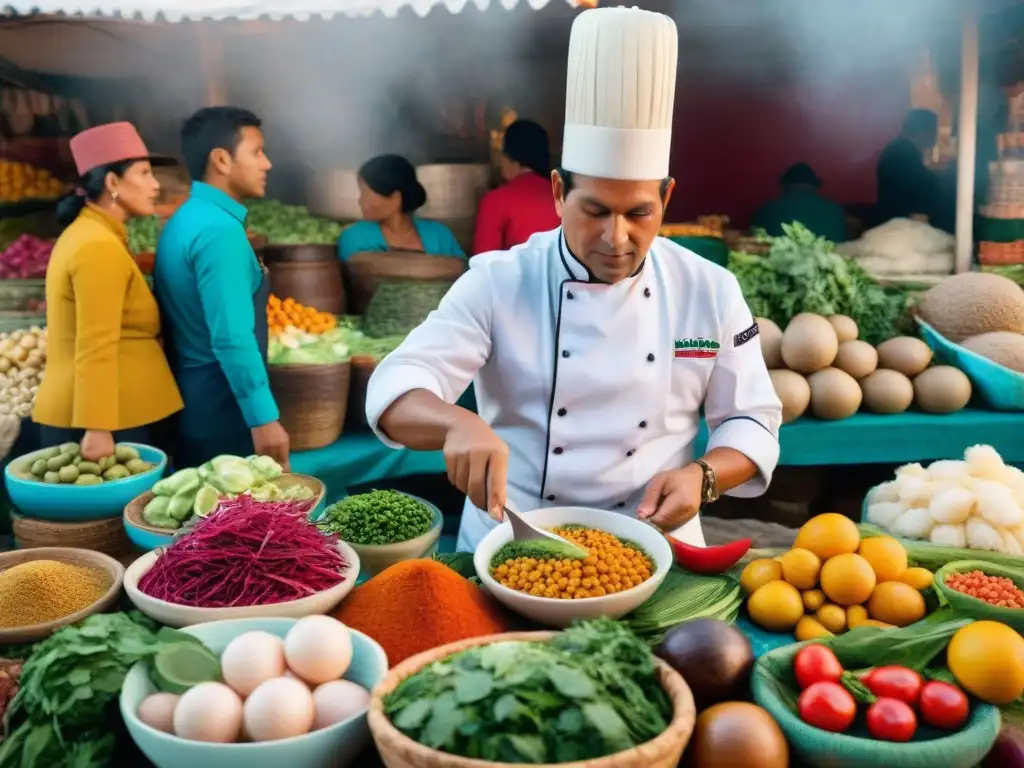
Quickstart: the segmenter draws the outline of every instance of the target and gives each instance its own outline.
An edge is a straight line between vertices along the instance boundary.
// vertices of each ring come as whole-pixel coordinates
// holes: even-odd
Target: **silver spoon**
[[[588,551],[558,535],[533,526],[517,513],[504,506],[504,512],[510,523],[513,531],[513,541],[518,542],[538,542],[542,550],[551,552],[550,557],[578,560],[582,560],[589,556]]]

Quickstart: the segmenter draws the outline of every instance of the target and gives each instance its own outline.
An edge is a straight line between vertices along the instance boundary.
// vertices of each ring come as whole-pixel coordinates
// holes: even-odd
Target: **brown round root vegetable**
[[[829,367],[811,374],[808,379],[811,391],[811,410],[817,418],[831,420],[843,419],[855,414],[861,405],[862,395],[860,386],[854,378],[837,368]]]
[[[963,341],[961,346],[998,364],[1015,371],[1024,373],[1024,334],[1002,331],[997,331],[983,334],[969,338]]]
[[[788,423],[798,418],[804,414],[809,406],[811,395],[810,387],[805,377],[798,373],[785,369],[769,370],[769,372],[775,391],[783,406],[783,423]]]
[[[914,386],[910,379],[897,371],[885,369],[879,369],[860,381],[863,397],[863,403],[866,409],[872,412],[880,414],[893,414],[905,412],[912,404],[914,397]]]
[[[916,404],[922,410],[929,413],[942,414],[952,413],[963,409],[971,398],[972,386],[967,376],[959,369],[949,366],[935,366],[923,372],[914,379],[913,384]]]
[[[698,711],[715,704],[744,695],[754,661],[753,651],[749,639],[732,625],[716,619],[696,619],[682,622],[667,632],[655,653],[684,677],[692,692]]]
[[[789,768],[789,754],[787,742],[778,724],[766,711],[751,703],[733,701],[719,704],[709,708],[698,716],[686,754],[684,764],[693,768]]]
[[[784,365],[781,354],[781,346],[783,334],[778,325],[768,318],[755,318],[759,331],[758,337],[764,359],[768,369],[781,369]]]
[[[872,373],[878,366],[878,354],[874,347],[867,342],[854,340],[840,342],[833,366],[847,373],[855,379],[859,380]]]
[[[859,330],[855,321],[850,317],[843,315],[833,315],[826,318],[832,325],[836,332],[837,337],[840,344],[846,341],[852,341],[858,339]]]
[[[1013,281],[1000,275],[980,272],[968,272],[947,277],[923,295],[918,306],[919,315],[946,339],[958,343],[970,337],[995,331],[1009,331],[1024,334],[1024,291]]]
[[[781,354],[786,367],[798,372],[808,374],[822,369],[832,364],[837,354],[839,342],[835,330],[830,322],[821,315],[802,313],[792,319],[783,334],[781,349]]]
[[[933,355],[931,350],[925,342],[914,337],[903,336],[887,340],[878,346],[878,368],[898,371],[908,377],[913,378],[926,369],[931,362]]]

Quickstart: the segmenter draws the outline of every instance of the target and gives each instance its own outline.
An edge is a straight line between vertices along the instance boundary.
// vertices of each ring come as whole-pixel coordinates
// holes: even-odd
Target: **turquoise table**
[[[780,463],[785,466],[821,466],[880,463],[897,463],[961,458],[965,449],[979,443],[992,445],[1008,463],[1024,464],[1024,413],[1001,413],[978,410],[965,410],[952,415],[937,416],[914,412],[889,416],[857,414],[848,419],[834,422],[803,418],[784,426],[781,432],[782,454]],[[292,471],[313,475],[326,482],[328,501],[340,498],[348,487],[407,475],[444,473],[445,467],[441,453],[388,449],[370,432],[344,435],[338,442],[321,449],[292,454]],[[702,452],[707,440],[707,429],[703,426],[697,441],[697,452]]]

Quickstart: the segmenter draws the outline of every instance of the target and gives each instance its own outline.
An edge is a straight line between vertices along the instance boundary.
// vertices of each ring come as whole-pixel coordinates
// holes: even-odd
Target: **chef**
[[[638,515],[691,544],[704,545],[697,511],[723,494],[750,498],[764,493],[778,460],[781,411],[759,347],[758,330],[735,279],[728,271],[657,235],[674,182],[668,175],[678,41],[675,23],[666,16],[633,8],[603,8],[584,11],[574,22],[570,38],[562,167],[552,174],[553,193],[563,225],[511,250],[478,255],[433,313],[377,368],[368,386],[367,415],[378,436],[390,446],[443,451],[450,481],[468,495],[459,535],[458,550],[471,551],[502,517],[505,504],[522,511],[551,506],[582,506]],[[472,380],[475,385],[479,416],[453,405]],[[701,409],[711,432],[705,455],[694,459]]]

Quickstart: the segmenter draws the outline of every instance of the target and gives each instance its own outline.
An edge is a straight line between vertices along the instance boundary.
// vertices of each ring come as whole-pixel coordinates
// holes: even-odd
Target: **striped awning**
[[[28,16],[41,14],[83,18],[173,22],[209,20],[292,20],[328,19],[336,16],[363,17],[379,13],[391,17],[406,7],[423,17],[436,6],[442,5],[455,15],[471,4],[484,11],[493,0],[126,0],[24,0],[20,2],[5,2],[0,0],[0,15]],[[534,10],[543,9],[551,0],[522,0]],[[519,5],[521,0],[495,0],[509,11]],[[577,6],[577,0],[565,0],[570,5]]]

